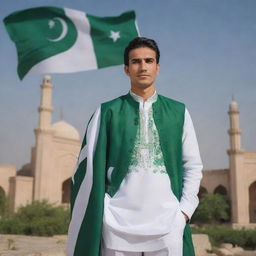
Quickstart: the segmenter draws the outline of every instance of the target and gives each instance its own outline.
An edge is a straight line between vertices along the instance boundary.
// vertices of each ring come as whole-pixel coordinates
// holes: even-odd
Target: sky
[[[135,10],[141,36],[152,38],[158,43],[161,52],[160,65],[160,73],[156,81],[156,86],[158,93],[185,103],[192,117],[198,139],[201,155],[204,165],[204,169],[228,168],[228,157],[226,152],[229,146],[229,138],[227,132],[229,127],[228,108],[233,96],[239,105],[240,115],[240,124],[242,131],[242,148],[248,151],[256,152],[256,68],[256,0],[171,0],[167,1],[143,0],[76,0],[72,1],[64,0],[11,0],[2,2],[0,10],[0,148],[0,164],[8,164],[15,165],[18,169],[24,164],[30,161],[31,148],[35,143],[34,129],[38,126],[38,114],[37,109],[40,104],[40,85],[44,76],[43,74],[29,75],[20,81],[17,74],[17,58],[15,46],[9,38],[2,21],[4,17],[15,11],[34,7],[45,6],[65,7],[82,11],[97,16],[116,16],[128,10]],[[127,93],[130,87],[129,80],[123,71],[123,65],[96,70],[76,73],[62,74],[51,74],[53,85],[53,123],[60,120],[60,114],[62,110],[65,121],[73,125],[83,138],[86,125],[91,115],[100,103]]]

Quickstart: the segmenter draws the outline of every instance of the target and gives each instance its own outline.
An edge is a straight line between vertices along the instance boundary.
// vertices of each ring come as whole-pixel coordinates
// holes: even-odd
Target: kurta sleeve
[[[183,185],[182,196],[180,202],[180,208],[190,219],[195,210],[199,204],[199,200],[197,195],[199,191],[200,183],[202,176],[202,169],[203,167],[201,159],[197,140],[192,120],[189,113],[187,109],[185,109],[185,117],[183,130],[182,145],[182,157],[184,173],[183,176]]]

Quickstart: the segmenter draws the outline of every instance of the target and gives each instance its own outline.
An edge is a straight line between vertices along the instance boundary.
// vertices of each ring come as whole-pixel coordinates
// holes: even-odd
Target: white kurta
[[[202,174],[202,166],[195,133],[191,119],[187,110],[185,112],[185,116],[183,136],[184,185],[182,197],[180,203],[172,192],[170,180],[165,168],[157,131],[153,118],[152,103],[157,100],[157,93],[145,101],[140,97],[130,92],[134,99],[139,102],[140,114],[140,118],[139,127],[128,173],[122,182],[118,191],[112,198],[107,194],[105,195],[104,206],[103,229],[103,240],[106,248],[124,251],[155,251],[167,247],[172,242],[182,242],[182,237],[185,224],[185,218],[181,211],[185,212],[190,218],[198,204],[198,199],[197,195]],[[112,168],[109,168],[108,178],[111,179],[111,174]]]

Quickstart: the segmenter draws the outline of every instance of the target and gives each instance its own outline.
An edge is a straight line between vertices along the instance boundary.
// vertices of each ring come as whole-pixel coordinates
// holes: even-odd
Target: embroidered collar
[[[130,92],[129,92],[133,99],[137,102],[143,102],[141,103],[145,102],[150,103],[155,103],[153,102],[157,101],[158,93],[157,95],[156,90],[153,95],[144,101],[144,99],[140,96],[138,96],[138,95],[134,93],[130,90]]]

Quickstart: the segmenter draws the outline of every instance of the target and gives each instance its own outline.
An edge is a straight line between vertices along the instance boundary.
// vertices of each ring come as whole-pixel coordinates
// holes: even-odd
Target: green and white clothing
[[[175,244],[176,246],[176,248],[171,247],[167,247],[156,251],[138,252],[131,252],[115,250],[109,249],[105,247],[104,246],[104,242],[102,248],[101,252],[101,256],[171,256],[182,255],[182,245],[179,243],[180,244]],[[179,248],[180,246],[181,248]]]
[[[122,251],[133,251],[137,252],[144,251],[156,251],[167,247],[173,243],[177,244],[182,239],[183,231],[185,224],[185,219],[181,211],[178,199],[176,198],[171,189],[170,181],[164,163],[163,155],[161,149],[157,129],[154,122],[152,105],[157,99],[156,93],[145,101],[134,93],[130,92],[134,100],[139,102],[139,126],[127,175],[122,182],[118,191],[112,198],[106,193],[104,204],[103,233],[103,239],[107,248]],[[186,109],[185,116],[185,124],[192,122]],[[191,201],[196,209],[198,202],[196,194],[195,199]],[[194,136],[193,140],[194,148],[197,144],[196,141]],[[112,169],[110,166],[108,175],[110,178]],[[197,175],[202,176],[199,170]],[[191,216],[190,210],[187,215]],[[182,210],[186,213],[186,208]],[[180,256],[176,252],[175,256]],[[201,158],[198,153],[197,157]],[[196,179],[200,178],[195,176]]]
[[[136,101],[130,93],[101,105],[94,114],[88,125],[78,162],[78,168],[74,174],[71,193],[71,202],[72,216],[69,229],[68,244],[68,255],[81,256],[99,256],[103,226],[103,235],[110,231],[123,240],[128,239],[127,248],[139,241],[138,248],[146,250],[145,245],[153,250],[164,246],[166,242],[171,241],[178,230],[175,226],[183,226],[180,230],[182,236],[185,223],[181,210],[191,217],[198,203],[197,195],[201,176],[202,165],[192,122],[184,104],[178,102],[160,95],[155,95],[144,103]],[[193,256],[194,252],[189,224],[185,225],[183,239],[183,256]],[[105,241],[106,245],[116,247],[115,241]]]

